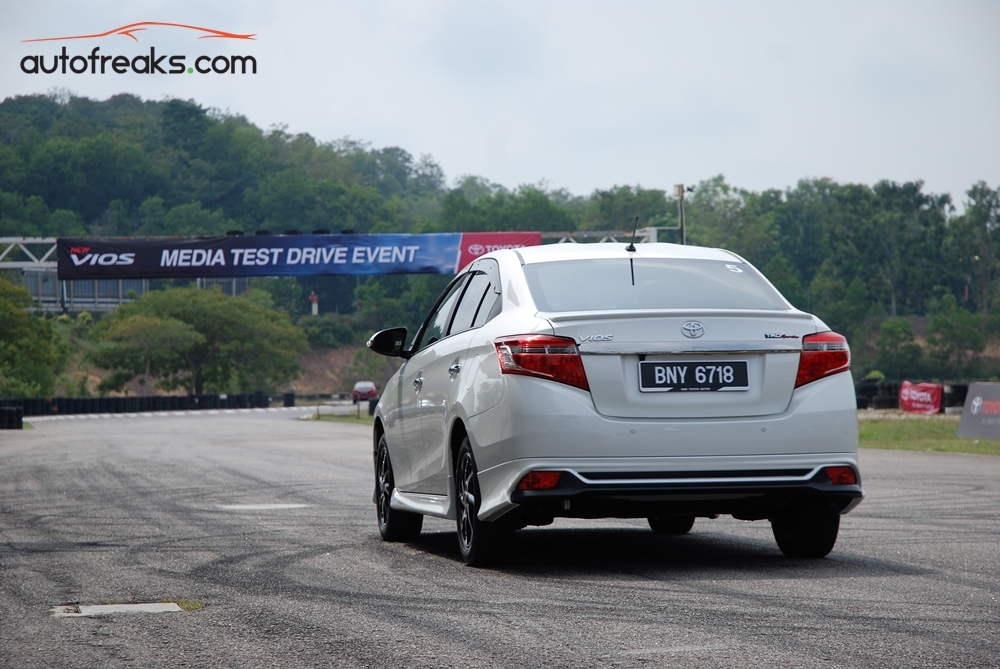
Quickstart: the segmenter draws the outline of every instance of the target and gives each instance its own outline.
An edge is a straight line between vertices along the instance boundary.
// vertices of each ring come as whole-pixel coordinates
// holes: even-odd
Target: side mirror
[[[391,357],[409,357],[404,349],[407,333],[406,327],[398,327],[380,331],[372,335],[366,344],[369,349],[379,354]]]

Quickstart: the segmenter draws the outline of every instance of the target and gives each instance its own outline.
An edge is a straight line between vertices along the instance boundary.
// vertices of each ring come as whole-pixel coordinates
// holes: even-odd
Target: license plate
[[[663,362],[641,361],[639,365],[639,384],[641,392],[698,391],[744,391],[749,389],[747,361],[704,362]]]

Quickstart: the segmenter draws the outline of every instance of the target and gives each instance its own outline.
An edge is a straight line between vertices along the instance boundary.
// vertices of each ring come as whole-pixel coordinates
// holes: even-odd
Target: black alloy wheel
[[[377,507],[378,524],[380,535],[384,541],[393,542],[402,542],[413,541],[419,537],[422,526],[423,516],[419,514],[400,511],[391,508],[390,502],[394,485],[393,473],[385,436],[381,435],[379,442],[376,458],[376,483],[375,500]]]
[[[772,531],[779,548],[784,555],[791,558],[803,558],[816,559],[825,557],[831,552],[836,542],[839,530],[840,515],[829,509],[806,508],[771,519]]]
[[[482,521],[478,517],[481,501],[480,491],[478,483],[478,472],[469,439],[466,437],[461,444],[456,461],[457,531],[460,550],[464,562],[469,565],[479,567],[497,564],[504,559],[514,530],[508,521],[502,519],[491,522]]]
[[[675,516],[653,517],[647,518],[650,528],[655,532],[659,534],[672,535],[680,535],[687,534],[692,528],[696,518],[693,516]]]

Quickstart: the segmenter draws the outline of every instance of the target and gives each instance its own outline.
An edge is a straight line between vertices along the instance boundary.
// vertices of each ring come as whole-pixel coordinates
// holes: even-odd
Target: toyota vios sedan
[[[404,327],[380,331],[367,342],[372,351],[404,360],[382,395],[374,417],[375,502],[382,539],[407,542],[419,536],[424,514],[456,520],[460,552],[467,564],[484,565],[502,559],[515,529],[551,523],[554,518],[646,518],[653,532],[687,534],[696,518],[728,514],[740,520],[769,520],[779,549],[789,557],[821,558],[833,550],[842,516],[864,498],[857,458],[857,419],[848,343],[816,317],[795,309],[749,262],[726,250],[664,244],[563,244],[491,252],[471,263],[451,282],[411,340]]]

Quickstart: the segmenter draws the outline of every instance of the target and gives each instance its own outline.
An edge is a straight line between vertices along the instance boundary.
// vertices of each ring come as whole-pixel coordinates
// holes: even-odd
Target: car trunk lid
[[[731,310],[672,310],[668,311],[610,311],[583,313],[540,314],[548,319],[556,335],[571,337],[577,341],[596,409],[604,416],[620,418],[719,418],[765,416],[783,412],[792,398],[803,336],[816,331],[811,315],[795,311]]]

